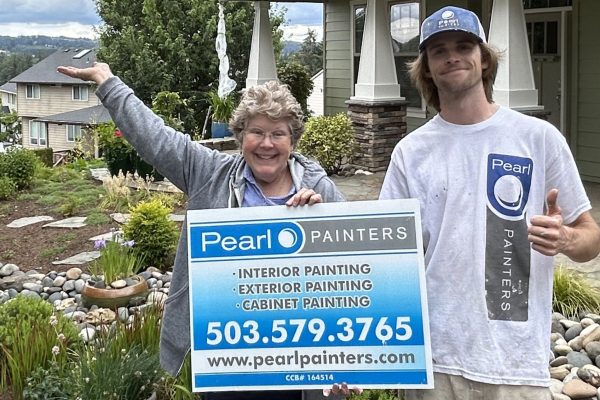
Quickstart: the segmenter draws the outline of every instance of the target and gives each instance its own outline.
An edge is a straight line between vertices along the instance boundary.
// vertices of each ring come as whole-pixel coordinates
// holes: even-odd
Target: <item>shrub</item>
[[[157,352],[152,352],[142,349],[139,345],[129,348],[124,348],[115,356],[114,352],[109,351],[105,348],[91,347],[81,355],[78,366],[74,369],[72,382],[77,386],[77,398],[89,400],[120,399],[147,399],[153,391],[153,384],[161,377],[162,373],[159,367],[159,357]]]
[[[35,154],[30,150],[21,148],[21,149],[10,150],[7,152],[0,155],[0,176],[8,176],[16,185],[18,189],[21,189],[29,187],[34,177],[37,166],[39,165],[39,161]]]
[[[44,166],[48,167],[52,167],[54,162],[53,159],[53,149],[51,148],[43,148],[41,149],[36,149],[32,150],[39,159]]]
[[[0,176],[0,200],[5,200],[11,198],[17,192],[17,188],[16,184],[12,181],[12,179],[7,176]]]
[[[398,392],[400,391],[389,389],[367,389],[360,394],[352,396],[352,400],[396,400],[404,398]]]
[[[298,144],[298,150],[308,157],[316,159],[326,171],[328,175],[334,174],[340,171],[343,165],[352,155],[355,144],[353,130],[350,119],[345,115],[341,113],[333,116],[324,116],[312,117],[307,121],[305,132],[300,140]]]
[[[0,306],[0,392],[5,391],[9,383],[12,387],[13,395],[17,400],[21,398],[26,378],[39,366],[47,367],[52,359],[63,367],[67,361],[66,349],[72,344],[77,342],[77,330],[72,321],[60,315],[54,316],[52,305],[42,300],[20,295],[14,299]]]
[[[49,368],[38,366],[26,380],[26,384],[23,393],[23,398],[29,400],[65,399],[75,399],[74,384],[69,380],[68,373],[55,362],[51,362]]]
[[[553,295],[552,307],[554,312],[558,312],[569,318],[577,317],[581,314],[587,312],[597,313],[600,312],[600,290],[593,287],[580,275],[563,267],[557,267],[554,272]]]
[[[307,68],[303,65],[294,61],[290,61],[278,66],[277,71],[278,77],[282,83],[286,84],[291,88],[289,89],[300,105],[306,118],[310,115],[307,105],[307,100],[313,89],[314,84],[309,73]]]
[[[158,267],[168,267],[175,249],[178,237],[177,225],[169,219],[170,209],[157,199],[144,201],[131,208],[129,221],[123,227],[124,234],[126,239],[135,241],[135,248],[144,259],[146,264]]]

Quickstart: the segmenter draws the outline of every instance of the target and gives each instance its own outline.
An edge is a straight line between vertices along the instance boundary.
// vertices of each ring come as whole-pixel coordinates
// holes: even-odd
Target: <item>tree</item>
[[[30,68],[33,64],[40,59],[23,54],[5,54],[3,52],[0,56],[0,85],[4,84],[24,71]]]
[[[314,76],[319,71],[323,68],[323,46],[322,41],[320,42],[316,41],[317,35],[315,30],[308,29],[307,35],[303,41],[299,51],[289,56],[290,59],[299,63],[305,66],[309,72],[310,76]]]
[[[0,111],[0,142],[4,142],[8,141],[14,144],[21,144],[21,124],[16,111],[9,113],[4,113]],[[0,105],[0,109],[1,111],[1,103]]]
[[[97,58],[110,64],[113,71],[132,87],[140,99],[150,106],[154,95],[162,91],[175,92],[194,111],[180,116],[186,131],[198,133],[202,126],[207,107],[205,92],[218,83],[218,58],[214,47],[218,17],[218,4],[216,0],[131,0],[126,2],[118,0],[97,0],[98,13],[105,23],[100,29],[100,47]],[[230,74],[241,89],[246,79],[252,32],[254,12],[251,2],[224,2],[227,31],[227,43],[230,62]]]

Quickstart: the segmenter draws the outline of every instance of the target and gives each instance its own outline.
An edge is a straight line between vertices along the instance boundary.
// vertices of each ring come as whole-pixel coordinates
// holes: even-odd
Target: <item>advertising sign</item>
[[[295,208],[282,206],[244,208],[221,210],[197,210],[188,212],[188,246],[193,391],[206,391],[328,388],[334,383],[344,382],[364,388],[430,388],[433,384],[426,298],[422,238],[418,201],[413,200],[390,200],[319,204]]]

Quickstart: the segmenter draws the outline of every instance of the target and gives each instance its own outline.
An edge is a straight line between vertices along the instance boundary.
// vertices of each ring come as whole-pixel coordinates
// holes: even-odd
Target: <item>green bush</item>
[[[352,396],[352,400],[398,400],[404,397],[398,393],[400,391],[389,389],[366,389],[361,394]]]
[[[307,105],[307,100],[313,89],[314,84],[307,68],[303,65],[294,61],[289,61],[278,66],[277,71],[278,77],[281,82],[289,86],[291,92],[301,106],[301,107],[306,118],[310,115]]]
[[[350,119],[344,114],[340,113],[332,116],[324,116],[312,117],[307,121],[305,131],[298,144],[298,150],[308,157],[316,159],[326,171],[328,175],[334,174],[340,171],[342,167],[352,156],[355,144],[353,130]]]
[[[40,366],[37,367],[26,380],[26,384],[23,391],[23,398],[29,400],[67,399],[76,399],[75,388],[77,385],[70,381],[69,372],[62,368],[55,362],[51,362],[48,368]]]
[[[63,367],[67,362],[67,348],[77,343],[77,329],[72,321],[60,315],[53,315],[53,308],[51,304],[42,300],[20,295],[14,299],[0,306],[0,393],[5,392],[10,384],[15,399],[20,399],[26,380],[38,366],[48,367],[52,359]]]
[[[0,176],[8,176],[16,185],[19,190],[25,188],[29,187],[34,177],[36,169],[39,164],[39,160],[33,151],[21,148],[21,149],[10,150],[6,153],[0,154]]]
[[[563,267],[557,267],[554,272],[553,295],[552,307],[553,311],[558,312],[569,318],[575,318],[586,312],[596,313],[600,313],[600,290],[593,287],[580,275]]]
[[[134,247],[144,259],[146,264],[154,266],[159,268],[164,267],[169,267],[172,260],[173,252],[176,246],[178,235],[177,225],[168,218],[171,211],[164,203],[157,199],[141,202],[130,210],[130,218],[123,228],[125,239],[135,241]]]
[[[5,200],[11,198],[17,192],[17,188],[16,184],[12,181],[12,179],[7,176],[0,176],[0,200]]]
[[[32,150],[35,154],[40,160],[43,165],[47,167],[52,167],[53,165],[53,149],[51,148],[43,148],[41,149],[36,149]]]

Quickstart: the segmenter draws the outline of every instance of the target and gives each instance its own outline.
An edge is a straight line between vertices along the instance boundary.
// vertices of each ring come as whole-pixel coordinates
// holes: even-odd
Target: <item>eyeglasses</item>
[[[283,143],[288,138],[292,135],[287,132],[278,130],[271,132],[266,132],[260,129],[256,128],[252,128],[244,131],[244,134],[247,139],[253,142],[260,143],[268,136],[272,143]]]

